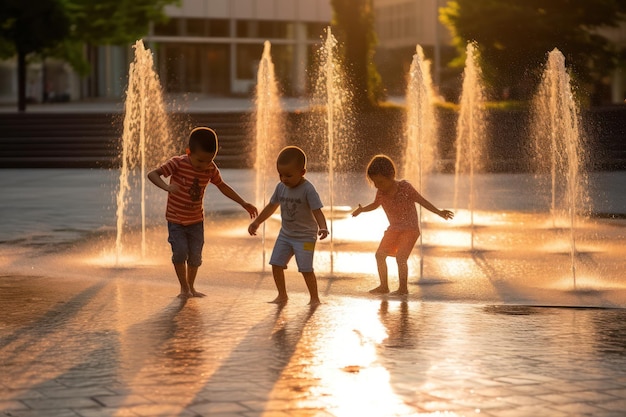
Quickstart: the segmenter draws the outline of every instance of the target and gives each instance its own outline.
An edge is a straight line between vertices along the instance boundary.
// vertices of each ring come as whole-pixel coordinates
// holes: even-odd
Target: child
[[[172,248],[172,260],[177,277],[180,283],[180,293],[178,298],[203,297],[203,294],[195,290],[194,283],[198,269],[202,262],[202,251],[204,243],[204,223],[203,196],[208,183],[212,183],[227,197],[238,203],[254,218],[258,213],[255,206],[243,200],[222,178],[219,170],[214,161],[218,148],[218,139],[214,130],[204,127],[197,127],[190,134],[186,155],[176,156],[170,159],[158,168],[148,173],[148,179],[158,187],[168,192],[166,215],[168,223],[169,242]],[[169,185],[161,177],[170,177]]]
[[[367,176],[377,189],[375,200],[370,204],[363,207],[359,204],[357,209],[351,215],[356,216],[362,213],[371,211],[382,205],[390,224],[381,241],[376,253],[376,258],[380,282],[378,287],[369,291],[373,294],[385,294],[389,292],[386,256],[395,256],[398,266],[399,288],[391,295],[408,295],[408,258],[420,234],[417,211],[415,205],[417,203],[445,219],[452,219],[454,215],[451,211],[438,209],[417,192],[411,184],[405,180],[395,180],[396,170],[393,161],[385,155],[377,155],[369,163],[367,169]]]
[[[316,305],[320,303],[318,294],[316,278],[313,267],[313,258],[315,245],[318,234],[322,240],[328,236],[328,231],[325,217],[321,210],[323,206],[315,188],[304,176],[306,172],[306,155],[300,148],[293,146],[288,146],[279,153],[277,160],[277,168],[280,180],[269,202],[259,215],[249,226],[248,230],[251,235],[255,235],[259,226],[273,214],[280,205],[281,212],[281,228],[270,259],[274,280],[279,294],[271,303],[284,304],[288,299],[286,288],[284,272],[291,257],[295,255],[298,269],[302,274],[310,294],[310,305]]]

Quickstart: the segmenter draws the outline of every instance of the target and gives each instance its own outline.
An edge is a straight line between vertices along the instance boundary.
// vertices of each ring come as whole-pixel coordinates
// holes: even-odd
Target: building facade
[[[144,39],[155,53],[158,71],[166,91],[174,93],[225,94],[247,94],[254,88],[257,69],[265,41],[269,41],[276,73],[286,94],[302,95],[307,89],[306,72],[313,59],[314,52],[331,20],[331,9],[329,0],[183,0],[180,7],[167,6],[166,13],[170,18],[167,23],[153,26],[150,34]]]
[[[331,0],[181,0],[180,6],[167,6],[164,11],[169,18],[165,24],[153,24],[143,43],[154,53],[156,68],[165,92],[175,94],[224,95],[248,95],[256,84],[256,72],[265,41],[271,43],[271,53],[279,83],[284,94],[298,96],[310,91],[308,78],[317,52],[332,18]],[[389,95],[404,95],[409,67],[417,45],[421,46],[432,63],[433,82],[445,99],[456,100],[460,80],[459,71],[451,70],[446,64],[458,54],[452,46],[449,31],[438,21],[439,10],[449,0],[374,0],[374,13],[378,44],[375,61]],[[100,46],[84,49],[91,66],[89,77],[79,78],[68,64],[51,59],[30,64],[27,76],[27,95],[31,101],[62,101],[96,97],[118,99],[124,95],[129,65],[133,58],[131,47]],[[0,103],[15,103],[17,99],[17,80],[15,60],[0,61]],[[620,70],[611,75],[611,102],[623,104],[626,93],[626,62]],[[626,25],[603,32],[619,46],[626,47]]]

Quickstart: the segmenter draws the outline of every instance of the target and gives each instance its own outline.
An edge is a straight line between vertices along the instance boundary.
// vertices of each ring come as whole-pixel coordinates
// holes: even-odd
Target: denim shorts
[[[299,272],[313,272],[313,258],[316,241],[305,241],[287,237],[280,233],[275,243],[271,257],[269,262],[271,265],[281,267],[286,269],[289,261],[295,255],[297,265]]]
[[[168,222],[168,241],[171,245],[172,249],[172,262],[175,264],[187,263],[188,266],[199,267],[202,262],[202,251],[204,243],[204,226],[203,222],[198,223],[186,226],[170,222]]]

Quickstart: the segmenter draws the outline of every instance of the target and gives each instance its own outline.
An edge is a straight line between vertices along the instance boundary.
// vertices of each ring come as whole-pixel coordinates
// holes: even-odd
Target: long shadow
[[[221,364],[206,382],[203,390],[199,391],[196,399],[191,402],[221,401],[227,395],[229,401],[243,401],[255,404],[255,409],[262,409],[270,399],[271,392],[295,353],[305,328],[318,306],[294,307],[305,309],[292,318],[286,312],[287,305],[277,305],[274,313],[266,316],[250,329],[245,336],[230,352],[229,356]]]
[[[105,280],[101,280],[92,285],[61,304],[61,303],[50,309],[34,321],[24,325],[9,335],[0,339],[0,349],[3,349],[15,342],[19,340],[21,342],[19,347],[15,347],[14,351],[18,355],[22,354],[25,349],[34,344],[38,343],[47,336],[55,332],[61,327],[77,316],[108,284]],[[6,352],[1,352],[4,359],[9,359]],[[26,301],[21,308],[28,308],[28,304]],[[45,298],[45,293],[40,295]]]
[[[120,347],[125,350],[126,357],[125,361],[133,367],[125,371],[129,373],[127,374],[124,379],[140,373],[147,363],[151,364],[162,359],[159,357],[168,350],[167,346],[170,341],[176,339],[178,332],[185,328],[177,319],[180,314],[187,310],[188,300],[175,298],[164,309],[143,321],[132,326],[126,331],[124,335],[120,335]],[[191,320],[190,326],[196,327],[198,320]]]
[[[160,312],[149,318],[131,327],[125,332],[104,329],[91,330],[91,323],[87,320],[81,321],[80,328],[74,329],[72,338],[66,346],[54,343],[44,347],[45,351],[40,352],[40,356],[45,354],[45,358],[32,364],[31,369],[23,369],[23,372],[38,376],[40,372],[34,368],[42,367],[48,372],[55,360],[58,361],[58,368],[62,369],[72,361],[78,361],[60,373],[53,373],[37,384],[28,387],[31,392],[51,393],[53,398],[63,398],[68,388],[78,390],[85,389],[90,392],[84,400],[86,407],[106,406],[106,400],[116,393],[115,400],[121,407],[125,407],[124,398],[134,394],[134,378],[150,363],[162,368],[159,356],[160,351],[168,352],[167,345],[170,340],[177,338],[179,330],[176,319],[185,306],[186,300],[176,299]],[[109,406],[98,415],[117,415],[117,407]],[[87,304],[87,300],[93,297],[83,297],[83,307]],[[29,400],[37,403],[40,394]],[[147,385],[144,380],[140,386]],[[189,365],[187,360],[184,366]],[[175,356],[174,361],[179,361]]]
[[[485,251],[474,251],[472,254],[472,258],[480,270],[481,270],[498,293],[503,301],[507,301],[506,298],[510,296],[511,293],[514,293],[520,297],[519,291],[516,291],[515,287],[509,284],[505,280],[501,278],[503,272],[499,272],[489,261],[485,256]]]

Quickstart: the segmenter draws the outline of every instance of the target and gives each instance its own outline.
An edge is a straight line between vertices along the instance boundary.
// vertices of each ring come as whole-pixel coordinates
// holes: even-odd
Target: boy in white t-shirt
[[[271,303],[284,304],[288,299],[286,288],[284,272],[290,259],[295,256],[299,271],[303,276],[310,294],[310,305],[316,305],[320,303],[318,294],[316,278],[313,267],[313,256],[318,234],[321,240],[329,235],[325,217],[321,210],[323,205],[315,188],[304,176],[306,172],[306,155],[300,148],[293,146],[288,146],[279,153],[277,160],[277,168],[280,180],[269,202],[259,215],[249,226],[248,230],[251,235],[255,235],[259,226],[273,214],[277,208],[281,207],[281,228],[270,259],[274,279],[279,294]]]

